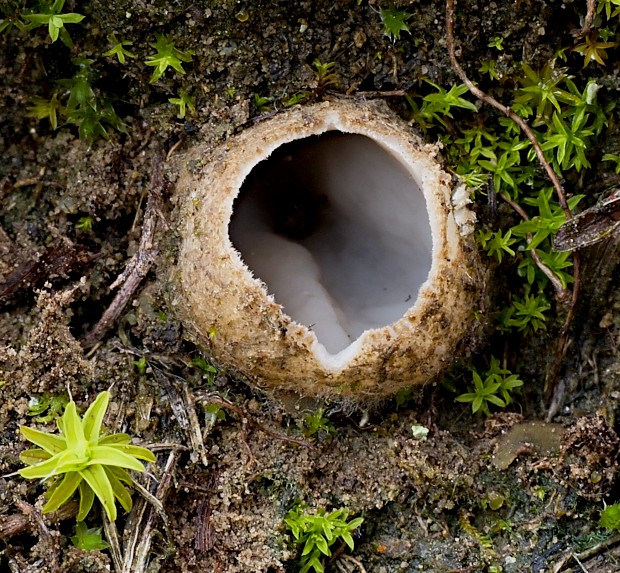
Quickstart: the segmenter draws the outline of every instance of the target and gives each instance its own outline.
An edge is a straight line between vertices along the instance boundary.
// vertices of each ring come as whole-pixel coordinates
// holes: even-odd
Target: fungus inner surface
[[[280,146],[269,157],[255,166],[246,179],[234,204],[229,230],[231,241],[253,274],[264,282],[269,292],[293,320],[312,329],[327,352],[333,355],[345,349],[366,330],[383,327],[399,320],[414,303],[419,289],[428,276],[431,266],[432,239],[425,199],[411,171],[383,146],[366,136],[331,131],[324,134],[305,138]]]

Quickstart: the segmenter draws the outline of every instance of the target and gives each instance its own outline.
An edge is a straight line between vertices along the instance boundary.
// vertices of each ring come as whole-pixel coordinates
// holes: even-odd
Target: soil
[[[496,571],[620,571],[619,539],[597,525],[603,502],[617,502],[618,437],[620,301],[615,281],[619,243],[615,238],[584,252],[584,282],[567,353],[553,370],[562,316],[553,317],[547,329],[528,336],[488,334],[441,379],[365,411],[336,403],[322,405],[334,428],[304,435],[304,419],[317,404],[299,397],[267,395],[240,380],[199,367],[202,354],[167,308],[165,270],[174,250],[168,228],[175,225],[175,182],[183,149],[197,142],[220,142],[264,116],[285,108],[295,94],[304,102],[335,97],[381,98],[405,119],[411,113],[403,93],[429,94],[427,79],[443,87],[458,83],[447,56],[443,1],[395,1],[395,8],[412,14],[396,41],[385,35],[378,2],[363,0],[161,2],[140,0],[68,1],[62,11],[85,14],[83,23],[67,25],[75,47],[49,41],[46,26],[23,33],[13,27],[0,32],[0,186],[1,362],[0,448],[0,570],[13,572],[198,571],[261,573],[299,570],[299,550],[283,520],[295,503],[330,510],[345,507],[365,521],[354,533],[355,551],[338,542],[324,562],[327,571],[388,573]],[[162,513],[136,493],[132,512],[106,527],[105,537],[118,548],[86,551],[73,547],[75,504],[43,516],[45,485],[10,474],[22,467],[18,455],[27,447],[18,426],[33,425],[53,432],[54,421],[34,421],[29,411],[33,398],[71,394],[83,411],[98,393],[110,387],[114,396],[105,423],[110,432],[128,432],[137,443],[151,446],[159,461],[135,479],[163,503]],[[522,61],[539,70],[560,48],[571,48],[585,16],[587,2],[553,1],[481,2],[465,0],[456,7],[457,54],[469,75],[500,99],[509,100]],[[107,137],[85,142],[75,125],[60,118],[57,130],[31,114],[32,97],[50,98],[59,81],[77,72],[75,57],[87,58],[91,85],[101,106],[111,103],[126,127],[122,133],[106,122]],[[154,161],[163,171],[155,237],[157,255],[119,316],[96,342],[87,337],[115,297],[110,287],[138,249],[154,185]],[[471,380],[470,368],[500,354],[526,383],[515,403],[485,419],[453,400]],[[589,192],[589,204],[618,179],[612,163],[600,161],[603,153],[618,153],[617,112],[611,112],[602,147],[588,151],[593,164],[587,180],[577,177],[565,182],[571,192]],[[595,77],[605,103],[615,102],[620,84],[613,46],[606,67],[594,63],[583,69],[583,56],[568,49],[565,64],[580,86]],[[195,52],[183,75],[169,70],[156,82],[148,83],[154,68],[145,66],[157,33],[173,38],[178,48]],[[553,424],[546,424],[545,372],[557,373]],[[124,65],[105,55],[112,33],[135,55]],[[333,62],[338,85],[321,86],[311,63]],[[170,101],[184,88],[196,105],[183,119]],[[494,56],[501,77],[495,81],[477,72],[481,61]],[[10,0],[1,8],[10,19],[25,9],[21,0]],[[499,292],[511,284],[500,266],[492,275]],[[87,518],[89,527],[102,527],[103,517],[97,509]],[[495,121],[496,113],[480,104],[480,121]],[[488,46],[495,37],[504,38],[502,52]],[[490,217],[487,206],[477,205],[481,222]],[[430,141],[434,136],[413,124],[411,128]],[[419,425],[429,429],[427,437],[414,432]]]

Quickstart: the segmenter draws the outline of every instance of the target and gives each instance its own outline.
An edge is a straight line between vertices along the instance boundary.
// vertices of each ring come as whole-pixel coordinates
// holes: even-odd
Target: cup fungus
[[[450,178],[435,161],[436,147],[423,144],[404,123],[378,103],[326,102],[281,113],[233,136],[214,150],[200,145],[189,150],[177,188],[180,199],[181,243],[173,274],[171,302],[197,340],[207,347],[215,361],[261,386],[290,390],[305,396],[363,399],[392,395],[402,388],[428,382],[450,364],[471,332],[483,285],[470,232],[473,215],[466,207],[467,195],[460,197],[458,208],[451,201]]]

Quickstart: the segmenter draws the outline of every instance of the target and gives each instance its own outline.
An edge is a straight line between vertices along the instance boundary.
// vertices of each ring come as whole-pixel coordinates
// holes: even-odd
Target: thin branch
[[[336,565],[340,571],[344,572],[348,571],[352,573],[350,569],[342,567],[339,560],[347,561],[355,566],[359,571],[359,573],[367,573],[367,572],[362,563],[358,560],[347,554],[341,554],[336,563]]]
[[[572,556],[573,558],[577,563],[580,567],[583,573],[589,573],[588,571],[579,559],[574,553]]]
[[[18,506],[22,512],[18,514],[12,514],[0,516],[0,540],[4,540],[16,535],[19,535],[31,530],[33,526],[33,522],[29,519],[27,510],[25,511],[23,506]],[[51,514],[49,519],[53,521],[62,521],[73,518],[77,515],[78,505],[76,502],[70,502]]]
[[[566,297],[566,291],[556,274],[546,265],[542,261],[536,249],[529,249],[529,252],[536,265],[550,281],[555,289],[557,298],[563,301]],[[499,193],[499,196],[517,212],[521,216],[523,220],[528,221],[529,217],[520,205],[511,199],[504,193]],[[528,244],[531,243],[532,237],[532,233],[527,233],[526,238]]]
[[[172,450],[162,470],[162,474],[155,493],[154,494],[137,482],[132,485],[141,496],[136,502],[124,527],[123,536],[123,550],[114,561],[118,573],[146,573],[149,569],[149,559],[152,539],[155,532],[155,517],[160,516],[167,540],[171,540],[171,536],[168,525],[168,519],[163,506],[170,489],[173,484],[172,474],[178,461],[180,454],[178,450]],[[120,546],[117,538],[116,543],[120,551]]]
[[[103,527],[106,540],[110,545],[109,549],[111,554],[112,560],[116,573],[122,573],[123,561],[119,537],[115,522],[112,522],[108,517],[105,511],[102,512]]]
[[[596,9],[596,0],[587,0],[587,13],[585,18],[584,23],[579,35],[584,36],[590,32],[595,15]]]
[[[173,474],[179,459],[179,452],[172,450],[169,455],[166,463],[158,486],[155,495],[151,495],[151,499],[147,499],[150,505],[148,514],[143,522],[137,525],[141,533],[139,541],[132,555],[131,560],[125,558],[125,566],[124,573],[142,573],[148,571],[149,567],[149,557],[153,535],[156,515],[159,515],[163,522],[168,539],[171,539],[171,535],[168,529],[167,516],[163,509],[163,503],[166,499],[170,490],[174,483],[173,478]]]
[[[509,107],[505,106],[477,87],[468,77],[456,59],[455,50],[454,27],[454,0],[446,0],[446,39],[450,60],[453,68],[459,77],[474,96],[499,110],[515,122],[522,130],[531,143],[535,150],[538,160],[546,172],[555,189],[560,205],[565,213],[567,220],[573,217],[567,202],[565,193],[557,175],[545,157],[541,147],[534,133],[524,119],[519,116],[513,111]]]
[[[36,525],[38,532],[38,536],[40,540],[44,541],[47,546],[48,570],[55,573],[60,572],[58,561],[58,554],[60,549],[57,537],[52,536],[43,519],[41,512],[25,501],[18,501],[16,504],[19,510],[24,514]]]
[[[119,291],[100,319],[90,332],[83,338],[82,344],[87,347],[92,346],[104,337],[108,331],[118,319],[140,284],[151,268],[155,261],[158,254],[155,237],[158,220],[162,217],[161,212],[163,181],[163,154],[159,151],[153,155],[150,183],[150,190],[145,213],[140,244],[138,250],[128,263],[126,269],[117,278],[111,286],[110,291],[122,284]]]
[[[375,98],[401,97],[403,97],[407,94],[405,90],[399,90],[383,91],[377,90],[375,91],[360,91],[354,92],[356,97]]]
[[[154,376],[159,385],[163,387],[168,395],[170,405],[176,420],[188,439],[191,446],[191,456],[193,463],[199,458],[204,466],[208,466],[208,460],[206,450],[204,445],[203,436],[195,409],[195,403],[186,383],[182,378],[179,385],[174,384],[172,380],[178,378],[173,375],[165,372],[151,363],[151,369]],[[182,395],[177,386],[181,386],[183,394]]]
[[[509,107],[505,106],[481,90],[471,82],[457,60],[455,52],[454,23],[454,0],[446,0],[446,39],[450,60],[453,68],[459,77],[474,96],[499,110],[515,122],[520,127],[531,143],[535,150],[538,160],[546,172],[555,189],[559,203],[565,214],[567,220],[571,220],[573,215],[569,208],[564,190],[557,175],[545,157],[541,147],[534,133],[525,120],[512,111]],[[581,260],[578,252],[573,252],[573,272],[574,282],[571,299],[556,347],[553,360],[547,369],[544,396],[546,404],[550,404],[556,388],[561,362],[570,344],[569,333],[581,289]],[[592,0],[588,0],[590,8]]]

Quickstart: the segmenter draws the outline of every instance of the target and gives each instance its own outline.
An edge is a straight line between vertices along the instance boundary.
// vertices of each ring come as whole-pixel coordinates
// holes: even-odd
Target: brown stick
[[[129,262],[125,270],[117,278],[111,286],[111,290],[122,284],[120,290],[95,326],[82,340],[83,346],[90,347],[103,338],[119,317],[142,281],[150,270],[158,254],[155,236],[158,221],[161,215],[163,180],[163,154],[159,151],[154,154],[150,182],[150,191],[145,212],[141,238],[139,249]]]
[[[15,535],[22,534],[32,528],[33,523],[28,517],[23,505],[18,505],[22,513],[18,514],[13,514],[0,517],[0,540],[9,538]],[[56,521],[63,521],[72,518],[77,514],[78,506],[77,502],[70,502],[51,514],[51,520]]]
[[[587,12],[582,29],[581,28],[580,36],[584,36],[590,32],[594,18],[596,10],[596,0],[587,0]]]
[[[471,82],[457,60],[455,52],[454,23],[454,0],[446,0],[446,39],[451,65],[461,80],[476,97],[499,110],[515,122],[523,131],[535,149],[538,160],[545,170],[555,189],[559,203],[563,210],[567,220],[574,218],[567,202],[565,193],[557,175],[545,157],[541,147],[534,133],[526,122],[509,108],[505,106],[481,90]],[[545,401],[548,405],[554,393],[560,367],[561,360],[564,356],[569,345],[569,331],[575,312],[581,288],[581,264],[579,252],[573,252],[573,273],[574,281],[571,298],[564,323],[557,344],[553,360],[547,370],[544,395]],[[590,16],[592,0],[588,0],[588,13]]]
[[[554,272],[545,265],[540,258],[536,249],[530,249],[529,252],[537,267],[545,274],[552,284],[556,292],[557,299],[564,300],[566,297],[566,291],[561,282]],[[528,221],[529,217],[520,205],[511,199],[504,193],[499,193],[499,196],[517,212],[521,216],[523,220]],[[532,239],[531,233],[527,233],[527,242],[530,243]]]
[[[454,0],[446,0],[446,39],[450,60],[453,68],[459,77],[474,96],[499,110],[515,122],[522,130],[534,148],[538,159],[540,163],[545,170],[556,191],[560,205],[564,211],[567,219],[571,219],[573,215],[567,203],[564,190],[555,172],[545,157],[541,147],[534,133],[526,122],[508,107],[502,104],[475,86],[468,77],[456,59],[455,50],[454,27]]]

